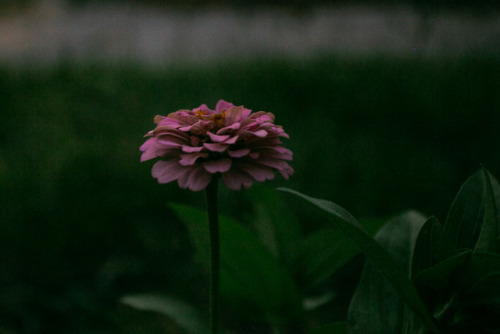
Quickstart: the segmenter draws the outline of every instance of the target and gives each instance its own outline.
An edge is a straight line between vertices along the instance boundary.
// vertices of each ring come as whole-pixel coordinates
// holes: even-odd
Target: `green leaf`
[[[298,268],[298,274],[306,289],[311,288],[322,283],[357,254],[361,251],[352,238],[346,238],[342,232],[334,228],[325,228],[314,232],[306,237],[300,244],[298,254],[296,267]],[[371,219],[361,222],[370,235],[374,235],[386,221],[379,219]]]
[[[302,302],[297,289],[290,275],[285,269],[263,245],[255,234],[247,228],[227,217],[219,216],[219,223],[221,259],[220,291],[223,297],[232,305],[249,304],[262,310],[272,319],[281,319],[299,317],[302,310]],[[209,236],[207,218],[204,211],[191,207],[178,204],[169,205],[187,227],[198,257],[208,268]]]
[[[450,333],[474,333],[478,332],[483,333],[494,333],[498,332],[498,316],[500,313],[500,256],[496,254],[492,254],[472,253],[461,267],[455,273],[452,280],[450,280],[452,293],[452,297],[450,301],[437,317],[450,326]]]
[[[500,254],[500,241],[499,237],[500,227],[498,216],[500,213],[500,188],[498,182],[487,170],[483,169],[481,172],[483,173],[485,183],[484,186],[484,217],[479,237],[474,252],[494,252]]]
[[[417,274],[424,270],[429,268],[438,263],[452,256],[453,252],[454,251],[450,241],[441,224],[435,217],[430,217],[422,227],[417,238],[411,265],[411,277],[413,278]]]
[[[336,323],[331,323],[314,329],[308,332],[310,333],[307,334],[345,334],[347,333],[346,326],[346,322],[334,322]]]
[[[490,173],[488,171],[488,175],[491,187],[493,194],[496,210],[496,215],[497,229],[496,238],[500,240],[500,184],[496,178]]]
[[[145,294],[140,294],[136,295],[128,295],[121,298],[120,302],[124,304],[140,310],[151,311],[155,311],[163,314],[174,320],[178,325],[189,333],[196,334],[208,333],[208,326],[199,312],[192,307],[183,302],[170,297]]]
[[[249,197],[254,204],[255,212],[255,216],[251,222],[263,244],[267,247],[274,256],[291,267],[295,260],[299,243],[301,239],[301,235],[300,226],[294,215],[291,213],[290,209],[277,191],[263,185],[254,185],[248,192]]]
[[[479,171],[473,175],[463,184],[452,205],[447,218],[444,228],[445,232],[449,237],[455,250],[474,249],[477,240],[479,236],[480,230],[484,216],[484,210],[486,191],[486,187],[485,172]]]
[[[312,287],[322,282],[338,269],[356,254],[360,251],[356,244],[350,239],[345,237],[336,229],[329,228],[319,230],[308,236],[301,244],[297,261],[297,265],[299,272],[301,278],[307,288]]]
[[[474,302],[480,304],[491,304],[495,305],[500,311],[500,272],[493,272],[479,279],[469,292],[473,298]]]
[[[468,258],[472,251],[473,250],[464,250],[428,268],[417,273],[413,278],[417,285],[422,287],[431,288],[435,290],[440,290],[449,289],[450,279],[454,273]]]
[[[422,324],[412,316],[411,312],[407,310],[403,300],[398,292],[381,274],[371,263],[367,261],[356,291],[352,299],[348,315],[348,323],[349,333],[371,333],[375,334],[400,333],[405,329],[409,333],[415,333],[421,328]],[[425,217],[417,212],[410,211],[395,218],[385,225],[376,235],[376,239],[389,253],[401,268],[408,272],[415,242],[420,229],[425,221]]]
[[[473,253],[470,258],[461,269],[460,274],[455,278],[456,299],[462,304],[472,304],[495,303],[500,302],[500,277],[500,256],[495,254],[489,254]]]
[[[368,234],[351,214],[341,207],[329,201],[313,198],[287,188],[280,188],[280,190],[286,191],[304,199],[340,219],[331,220],[332,222],[346,234],[355,241],[358,246],[368,259],[392,285],[401,296],[406,303],[420,316],[425,327],[434,332],[439,333],[434,321],[416,290],[415,286],[410,281],[407,274],[400,268],[383,248]]]

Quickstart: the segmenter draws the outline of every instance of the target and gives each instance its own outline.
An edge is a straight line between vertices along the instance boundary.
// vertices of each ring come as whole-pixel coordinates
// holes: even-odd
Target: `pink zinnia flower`
[[[168,183],[176,180],[181,188],[187,188],[193,191],[200,191],[206,187],[215,175],[219,174],[227,187],[233,190],[250,187],[253,181],[262,181],[274,179],[274,171],[278,171],[286,180],[294,171],[286,161],[292,159],[292,152],[281,145],[280,137],[290,138],[280,126],[274,124],[274,114],[262,111],[254,113],[242,106],[236,106],[221,99],[213,111],[204,104],[192,110],[181,110],[171,113],[167,116],[156,116],[154,120],[158,126],[146,135],[150,137],[140,148],[142,152],[141,161],[160,158],[152,167],[152,175],[161,183]]]

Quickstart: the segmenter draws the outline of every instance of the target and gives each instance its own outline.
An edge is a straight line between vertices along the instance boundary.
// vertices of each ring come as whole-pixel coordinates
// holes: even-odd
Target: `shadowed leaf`
[[[459,297],[461,303],[477,304],[490,303],[494,304],[500,302],[500,256],[495,254],[487,254],[473,253],[457,277],[456,289],[460,292]]]
[[[457,250],[470,249],[474,249],[480,230],[481,225],[484,218],[484,209],[486,192],[485,189],[485,175],[483,171],[478,171],[473,175],[463,184],[452,205],[445,224],[444,230],[449,237],[453,247]]]
[[[450,257],[453,253],[452,245],[441,224],[435,217],[430,217],[425,223],[421,229],[417,238],[411,265],[411,277],[413,277],[420,272]]]
[[[414,280],[417,284],[423,286],[428,287],[439,290],[445,289],[449,284],[450,278],[457,268],[464,263],[467,259],[472,250],[465,250],[461,252],[422,271],[415,275]]]
[[[305,283],[306,287],[314,286],[323,281],[357,253],[359,252],[359,248],[351,239],[347,238],[338,230],[329,228],[330,229],[322,229],[308,236],[301,244],[297,265],[300,271],[299,273]]]
[[[347,332],[346,327],[346,323],[344,322],[335,322],[337,323],[332,323],[312,330],[307,334],[346,334]]]
[[[499,235],[500,229],[500,225],[498,217],[500,213],[500,187],[497,180],[486,170],[484,168],[482,171],[485,184],[484,185],[484,219],[482,223],[482,227],[480,233],[474,252],[494,252],[500,255],[500,240]]]
[[[346,234],[353,239],[369,261],[374,265],[396,290],[411,309],[420,316],[423,323],[426,328],[436,333],[440,332],[436,326],[424,303],[418,294],[414,286],[410,281],[407,274],[401,269],[389,255],[386,250],[373,239],[361,226],[351,214],[341,207],[329,201],[313,198],[290,189],[286,188],[278,188],[281,190],[289,192],[308,201],[316,206],[340,219],[335,219],[331,221]]]
[[[294,215],[280,196],[280,193],[273,189],[260,185],[254,185],[247,193],[254,204],[255,212],[255,217],[250,220],[262,242],[276,258],[291,266],[295,259],[299,242],[301,239],[300,226]]]
[[[175,299],[165,296],[161,296],[146,294],[141,294],[137,295],[128,295],[121,298],[120,302],[124,304],[140,310],[149,311],[155,311],[164,314],[172,319],[182,328],[191,334],[199,334],[208,333],[208,327],[203,318],[198,311],[185,303]]]
[[[220,291],[222,296],[230,303],[237,305],[244,303],[248,303],[260,309],[273,319],[278,319],[298,317],[301,313],[302,305],[297,289],[290,275],[261,242],[256,235],[247,228],[227,217],[221,216],[219,220],[221,265]],[[209,264],[208,254],[209,250],[209,236],[207,218],[204,211],[188,206],[177,204],[171,204],[170,206],[187,227],[198,257],[207,268]]]
[[[371,333],[375,334],[402,333],[404,328],[408,333],[416,333],[422,326],[419,320],[414,318],[411,311],[406,309],[406,305],[397,290],[381,274],[372,263],[367,262],[356,291],[352,299],[348,315],[348,323],[349,333],[354,334]],[[425,217],[418,213],[410,211],[391,220],[378,232],[375,238],[388,252],[401,268],[408,272],[415,242],[420,229],[425,221]]]

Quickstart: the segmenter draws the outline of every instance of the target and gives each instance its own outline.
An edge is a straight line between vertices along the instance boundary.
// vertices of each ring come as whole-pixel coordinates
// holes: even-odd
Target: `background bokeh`
[[[296,174],[288,182],[278,179],[267,183],[267,187],[286,186],[316,197],[332,200],[362,218],[388,217],[411,207],[445,221],[447,210],[462,182],[483,164],[495,175],[500,175],[500,57],[490,49],[454,57],[422,57],[415,53],[407,56],[316,54],[304,58],[266,57],[201,64],[177,62],[155,67],[134,60],[119,63],[61,61],[41,66],[17,64],[0,66],[0,333],[178,333],[169,320],[154,313],[136,311],[117,302],[125,294],[150,291],[167,293],[203,308],[206,301],[206,273],[195,261],[185,228],[167,207],[167,202],[178,202],[203,207],[204,195],[178,189],[177,184],[159,185],[150,176],[151,162],[139,163],[139,147],[144,141],[143,135],[153,127],[153,117],[183,108],[193,108],[205,103],[213,107],[220,98],[254,109],[272,112],[291,137],[284,144],[293,151]],[[248,196],[251,190],[234,193],[222,189],[220,211],[236,219],[251,216],[253,208]],[[305,232],[322,225],[324,217],[283,195],[291,212],[299,218]],[[466,10],[491,8],[493,2],[463,2]],[[34,2],[25,1],[22,8],[5,1],[3,11],[29,10]],[[91,2],[72,1],[70,5],[85,5]],[[286,4],[287,8],[298,8],[294,2]],[[227,1],[224,5],[241,6]]]

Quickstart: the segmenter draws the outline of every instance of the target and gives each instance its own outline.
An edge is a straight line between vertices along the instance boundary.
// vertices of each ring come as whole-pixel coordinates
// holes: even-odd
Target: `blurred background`
[[[500,176],[500,4],[492,0],[387,1],[285,0],[166,1],[86,0],[0,0],[0,333],[182,333],[166,318],[151,312],[139,312],[119,303],[121,295],[143,292],[165,293],[203,308],[207,302],[206,271],[195,262],[186,229],[166,206],[172,201],[204,208],[204,194],[179,190],[176,184],[159,185],[150,177],[151,162],[139,163],[143,135],[154,127],[153,116],[206,104],[213,107],[220,98],[252,109],[272,112],[291,137],[284,144],[294,152],[295,175],[287,182],[278,179],[267,183],[267,187],[287,186],[310,195],[335,201],[362,219],[386,218],[410,207],[443,220],[462,182],[482,165]],[[234,193],[221,190],[221,212],[239,220],[252,215],[251,190]],[[299,220],[304,233],[324,224],[323,217],[282,195],[284,204]],[[234,333],[266,333],[249,326]]]

